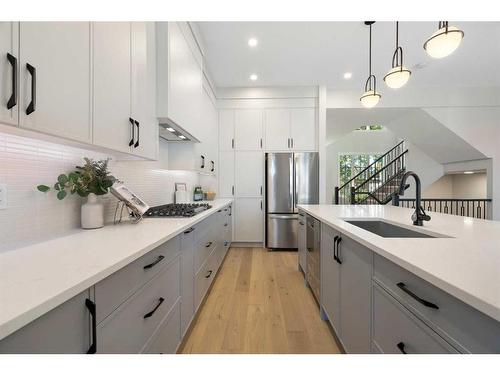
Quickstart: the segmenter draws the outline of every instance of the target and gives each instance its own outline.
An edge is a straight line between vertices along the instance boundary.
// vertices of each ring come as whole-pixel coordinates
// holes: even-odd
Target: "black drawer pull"
[[[201,158],[202,162],[201,167],[202,169],[205,168],[205,156],[201,155]]]
[[[213,271],[211,270],[210,269],[205,277],[206,278],[210,278],[211,274],[212,276]]]
[[[403,354],[407,354],[407,352],[405,350],[405,344],[403,342],[399,342],[397,345],[397,347],[400,351]]]
[[[213,242],[211,241],[209,242],[204,246],[207,248],[211,246]]]
[[[96,304],[89,299],[87,298],[85,301],[85,305],[89,311],[92,321],[92,342],[88,350],[87,349],[87,354],[95,354],[96,352],[97,342],[96,325],[97,327],[96,316]]]
[[[129,121],[131,125],[132,135],[132,137],[130,141],[129,142],[129,147],[132,147],[134,145],[135,141],[135,128],[134,119],[130,118],[129,117]]]
[[[7,109],[10,109],[17,105],[17,58],[12,55],[9,53],[7,53],[7,59],[11,65],[12,69],[12,92],[7,104]]]
[[[336,241],[336,256],[335,254],[336,259],[334,260],[336,260],[338,264],[342,264],[342,262],[340,258],[339,251],[339,247],[341,240],[342,242],[342,237],[341,239],[340,235]]]
[[[26,67],[31,76],[31,100],[26,110],[26,114],[29,115],[35,111],[36,109],[36,68],[28,63],[27,62]]]
[[[333,253],[333,257],[336,262],[337,260],[336,249],[337,241],[339,237],[337,234],[334,238]]]
[[[228,225],[228,223],[226,223],[225,222],[224,227],[227,227]]]
[[[435,309],[439,309],[439,307],[435,304],[431,302],[425,300],[419,297],[407,288],[405,284],[403,282],[399,282],[398,284],[397,282],[397,286],[407,294],[423,305],[430,308]]]
[[[156,311],[164,301],[164,298],[162,297],[160,297],[158,301],[158,303],[154,309],[148,313],[144,315],[144,319],[150,318]]]
[[[162,261],[165,257],[162,255],[160,255],[155,261],[143,267],[144,270],[150,269],[154,267],[157,264]]]
[[[137,140],[134,145],[134,148],[137,148],[139,146],[140,134],[140,123],[136,120],[134,120],[134,122],[137,127]]]
[[[304,223],[299,221],[299,225],[302,225],[303,227]]]
[[[212,165],[211,172],[214,172],[215,170],[215,165],[214,161],[210,161]]]
[[[183,232],[185,233],[183,234],[188,234],[194,231],[196,229],[192,227],[187,230]]]

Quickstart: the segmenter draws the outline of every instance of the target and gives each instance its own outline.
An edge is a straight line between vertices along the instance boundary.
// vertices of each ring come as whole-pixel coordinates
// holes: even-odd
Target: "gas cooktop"
[[[188,203],[184,204],[168,204],[149,208],[144,215],[146,217],[191,217],[203,211],[210,209],[212,206],[206,203]]]

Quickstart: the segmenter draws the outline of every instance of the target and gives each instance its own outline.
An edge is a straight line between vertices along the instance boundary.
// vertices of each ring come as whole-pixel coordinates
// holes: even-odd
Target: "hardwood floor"
[[[270,252],[261,248],[231,248],[217,278],[179,352],[184,353],[339,353],[339,349],[326,322],[321,321],[318,307],[309,289],[305,286],[302,274],[297,269],[297,252]]]

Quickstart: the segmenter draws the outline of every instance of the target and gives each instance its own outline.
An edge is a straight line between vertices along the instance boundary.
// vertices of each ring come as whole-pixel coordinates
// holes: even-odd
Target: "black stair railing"
[[[396,189],[393,185],[399,182],[397,177],[402,175],[406,168],[406,155],[409,151],[405,149],[405,142],[400,142],[361,171],[340,187],[335,187],[335,204],[364,204],[385,202],[384,204],[390,201],[393,194]]]
[[[440,198],[422,198],[421,204],[425,211],[430,212],[436,212],[480,219],[487,219],[491,220],[491,209],[492,199],[462,199]],[[393,205],[415,209],[415,198],[402,198],[396,195],[393,200]]]

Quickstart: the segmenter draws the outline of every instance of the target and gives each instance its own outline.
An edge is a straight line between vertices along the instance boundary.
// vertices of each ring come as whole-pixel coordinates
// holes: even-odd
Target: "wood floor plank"
[[[261,248],[231,248],[209,294],[180,350],[181,353],[339,353],[339,349],[326,323],[320,320],[318,307],[297,266],[297,252],[271,252]]]

